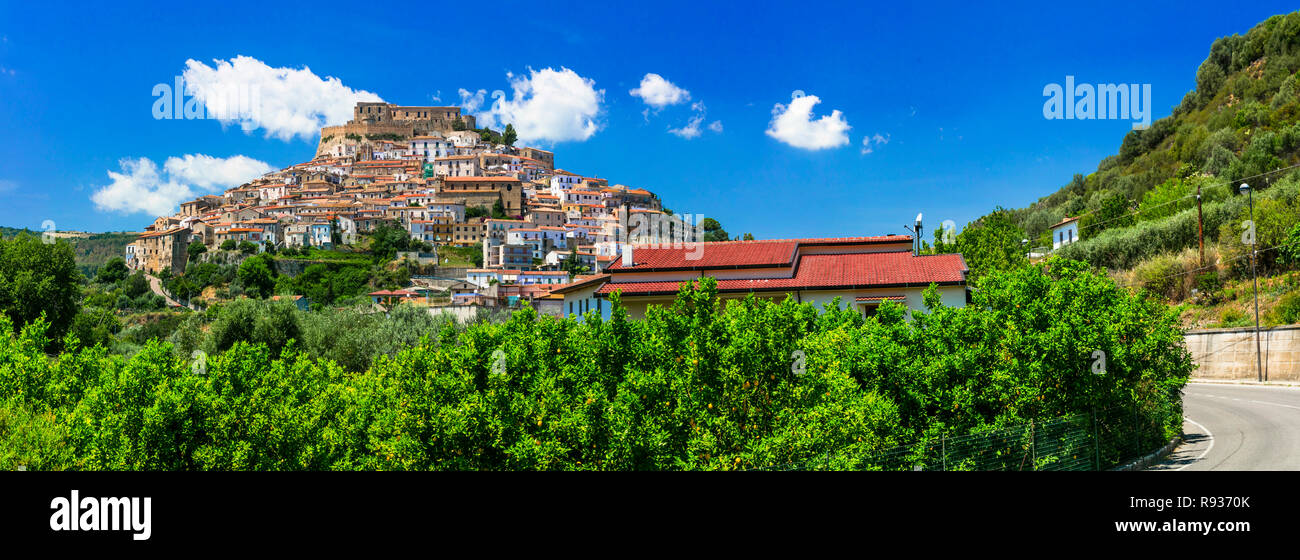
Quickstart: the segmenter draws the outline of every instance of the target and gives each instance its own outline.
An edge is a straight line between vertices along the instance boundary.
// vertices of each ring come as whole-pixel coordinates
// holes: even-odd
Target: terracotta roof
[[[449,177],[442,179],[447,182],[520,182],[519,179],[507,176],[501,176],[483,177]]]
[[[911,241],[911,236],[890,235],[886,236],[863,237],[709,242],[678,244],[678,248],[657,248],[641,245],[634,246],[634,267],[623,267],[621,262],[611,267],[612,271],[688,270],[714,268],[742,268],[769,267],[790,264],[795,257],[795,249],[800,246],[863,244],[868,245],[907,243]],[[688,258],[696,254],[700,257],[694,260]]]
[[[698,243],[698,247],[674,248],[660,248],[634,247],[634,267],[624,267],[621,262],[611,267],[611,270],[664,270],[706,268],[722,268],[776,266],[788,264],[792,261],[798,244],[794,242],[733,243],[728,242]],[[700,257],[696,260],[688,260],[695,255]]]
[[[923,286],[933,283],[953,285],[964,282],[967,266],[960,254],[914,256],[909,252],[899,252],[802,255],[799,260],[792,278],[742,279],[718,280],[718,289],[723,292],[771,291],[785,291],[793,289],[861,289],[887,287]],[[607,294],[620,290],[629,295],[674,294],[683,281],[661,281],[657,282],[611,282],[602,287],[597,293]],[[609,269],[615,270],[616,264]]]
[[[185,231],[189,231],[189,228],[173,228],[171,229],[142,234],[137,240],[147,238],[168,236]]]
[[[1067,217],[1059,222],[1049,227],[1049,229],[1053,229],[1071,222],[1079,220],[1079,217]]]
[[[551,293],[555,293],[562,294],[582,288],[589,285],[608,281],[611,276],[608,274],[597,274],[599,275],[581,276],[576,277],[574,282],[558,286],[551,289]]]

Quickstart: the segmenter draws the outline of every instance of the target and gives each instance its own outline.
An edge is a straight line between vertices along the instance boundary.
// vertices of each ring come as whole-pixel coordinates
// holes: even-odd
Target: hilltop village
[[[948,305],[965,303],[965,265],[960,255],[920,256],[911,235],[769,241],[729,240],[719,224],[689,215],[673,215],[652,192],[557,168],[553,151],[515,145],[513,127],[501,133],[476,127],[475,119],[455,107],[412,107],[362,101],[347,124],[323,128],[315,157],[223,192],[181,203],[177,214],[158,217],[126,251],[127,267],[166,277],[182,274],[195,253],[365,250],[370,235],[381,228],[399,228],[418,249],[397,254],[398,260],[418,265],[424,274],[413,275],[407,287],[371,292],[373,304],[387,308],[402,302],[461,311],[475,307],[515,307],[527,301],[540,311],[557,316],[609,311],[608,295],[619,290],[633,315],[642,315],[647,305],[669,301],[682,281],[708,274],[720,278],[720,291],[731,296],[756,292],[777,300],[790,293],[803,300],[846,298],[867,314],[886,299],[921,306],[921,289],[936,282]],[[473,254],[472,266],[454,265],[448,255]]]

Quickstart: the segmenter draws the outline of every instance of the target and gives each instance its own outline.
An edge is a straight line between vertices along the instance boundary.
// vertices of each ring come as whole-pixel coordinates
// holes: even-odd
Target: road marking
[[[1261,385],[1254,383],[1207,382],[1188,381],[1187,385],[1196,385],[1202,387],[1235,387],[1255,389],[1267,389],[1295,391],[1300,390],[1300,386],[1292,385]]]
[[[1296,409],[1300,410],[1300,407],[1289,405],[1283,404],[1264,401],[1255,400],[1251,400],[1246,402],[1248,402],[1261,404],[1265,404],[1284,407],[1289,408]]]
[[[1190,462],[1174,470],[1178,471],[1182,470],[1203,459],[1210,451],[1214,445],[1214,437],[1211,431],[1203,425],[1189,418],[1184,417],[1185,421],[1194,424],[1205,432],[1209,438],[1210,442],[1206,449],[1197,457]]]

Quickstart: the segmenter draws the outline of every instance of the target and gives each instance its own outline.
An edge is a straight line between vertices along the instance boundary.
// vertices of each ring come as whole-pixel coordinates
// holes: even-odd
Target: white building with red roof
[[[674,246],[636,245],[601,271],[609,275],[592,294],[606,300],[617,291],[631,318],[642,318],[650,305],[670,305],[683,282],[706,276],[717,279],[719,296],[724,299],[742,298],[751,293],[760,298],[780,301],[789,296],[819,307],[839,297],[841,306],[851,307],[871,316],[883,301],[897,301],[911,310],[924,309],[923,291],[934,283],[945,306],[962,307],[967,302],[966,263],[960,254],[914,255],[911,236],[894,235],[872,237],[683,243]],[[608,302],[597,307],[606,318],[610,315]]]
[[[1053,246],[1053,250],[1059,249],[1060,247],[1080,240],[1079,231],[1079,217],[1067,217],[1049,228],[1052,232]]]

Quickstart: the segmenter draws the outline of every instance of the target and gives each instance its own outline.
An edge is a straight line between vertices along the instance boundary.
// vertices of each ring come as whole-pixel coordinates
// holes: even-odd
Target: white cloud
[[[513,124],[521,142],[537,142],[586,141],[601,128],[597,120],[601,112],[605,91],[594,87],[595,81],[583,77],[568,68],[530,70],[528,77],[507,74],[514,96],[508,98],[505,92],[499,90],[492,93],[493,103],[491,107],[480,111],[476,117],[479,126],[502,130],[506,124]],[[467,104],[466,111],[472,113],[482,105],[484,89],[474,93],[461,89],[462,102]]]
[[[227,99],[236,99],[242,94],[253,101],[249,112],[222,122],[238,122],[245,133],[264,128],[267,136],[287,141],[296,136],[311,140],[321,127],[344,124],[352,117],[355,104],[359,101],[383,101],[377,94],[362,90],[353,90],[334,77],[320,78],[308,68],[272,67],[257,59],[246,56],[238,56],[229,60],[213,60],[214,66],[188,59],[182,75],[188,92],[201,102],[210,114],[221,114]]]
[[[170,214],[180,202],[193,196],[193,191],[186,185],[173,181],[162,179],[157,164],[147,158],[123,159],[120,163],[123,172],[107,171],[112,183],[98,190],[90,197],[99,210],[114,211],[126,213],[145,212],[156,216]]]
[[[878,133],[871,136],[863,136],[862,143],[861,154],[865,155],[873,152],[875,148],[886,144],[889,142],[889,135],[887,134],[883,136]]]
[[[483,108],[486,99],[487,91],[481,88],[475,92],[471,92],[461,87],[458,92],[461,99],[461,106],[465,113],[476,113]]]
[[[792,100],[788,106],[778,103],[774,105],[772,112],[773,116],[766,134],[790,146],[811,150],[818,150],[846,145],[850,142],[847,131],[851,128],[839,110],[833,110],[831,114],[815,120],[812,117],[812,108],[821,101],[817,96],[807,95],[797,89],[792,95]]]
[[[680,128],[669,128],[669,132],[686,139],[692,139],[700,136],[702,132],[701,128],[707,114],[707,109],[703,102],[697,101],[691,105],[691,109],[697,113],[688,120],[686,125]],[[708,129],[716,133],[722,133],[722,123],[716,120],[707,126]]]
[[[6,193],[17,190],[17,185],[14,181],[6,180],[0,180],[0,193]]]
[[[690,92],[679,87],[655,73],[647,73],[642,79],[639,87],[628,91],[631,95],[642,99],[644,103],[656,109],[661,109],[667,106],[681,103],[690,100]]]
[[[268,164],[241,155],[223,159],[200,154],[191,154],[180,157],[169,157],[161,171],[156,163],[149,158],[127,159],[120,160],[121,172],[108,171],[111,183],[96,190],[90,197],[99,210],[127,213],[143,212],[155,216],[170,215],[180,203],[196,196],[196,192],[236,186],[272,170]]]
[[[181,157],[169,157],[163,167],[169,176],[205,190],[213,190],[214,187],[225,188],[239,185],[275,170],[272,166],[264,162],[242,155],[238,155],[223,159],[201,154],[188,154]]]
[[[686,139],[692,139],[701,135],[701,124],[705,117],[701,114],[697,114],[689,120],[687,125],[683,127],[675,129],[670,128],[669,132]]]

